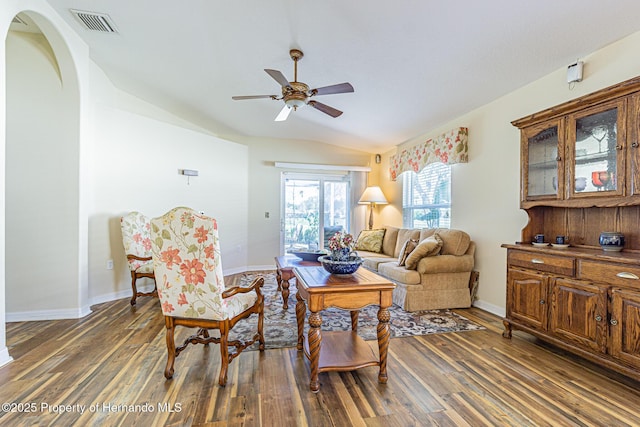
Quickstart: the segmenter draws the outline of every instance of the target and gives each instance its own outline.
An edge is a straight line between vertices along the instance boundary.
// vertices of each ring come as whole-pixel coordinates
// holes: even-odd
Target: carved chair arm
[[[261,288],[264,283],[264,278],[260,277],[254,279],[249,287],[245,287],[235,286],[225,290],[222,294],[222,297],[226,299],[236,294],[241,293],[247,293],[253,291],[255,291],[260,297],[261,293]]]
[[[127,259],[130,260],[148,261],[152,260],[152,258],[151,256],[147,257],[142,257],[135,255],[131,254],[127,254]]]

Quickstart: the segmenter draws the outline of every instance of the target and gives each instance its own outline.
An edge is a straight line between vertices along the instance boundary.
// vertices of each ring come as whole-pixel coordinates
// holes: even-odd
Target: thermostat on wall
[[[583,73],[583,61],[579,61],[575,63],[568,66],[567,75],[567,83],[578,82],[582,81]]]

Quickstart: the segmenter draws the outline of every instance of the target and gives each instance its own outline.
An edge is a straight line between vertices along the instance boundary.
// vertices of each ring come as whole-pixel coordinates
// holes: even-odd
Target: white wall
[[[452,218],[451,227],[466,230],[477,243],[476,269],[480,271],[480,279],[477,305],[495,313],[504,314],[506,286],[506,251],[499,246],[503,243],[511,243],[520,240],[522,228],[528,223],[526,213],[519,209],[519,130],[511,125],[511,121],[636,76],[640,71],[640,56],[634,53],[640,49],[640,32],[580,59],[585,61],[584,79],[571,90],[566,83],[566,68],[561,69],[499,99],[430,131],[421,137],[408,142],[404,146],[410,146],[454,128],[463,126],[469,128],[469,163],[454,165],[452,171]],[[387,176],[386,181],[382,178],[385,194],[400,194],[395,200],[395,207],[390,207],[388,222],[398,218],[397,213],[401,204],[401,191],[400,180],[394,183],[388,181],[388,166],[380,173]],[[384,160],[388,162],[388,152]]]
[[[93,303],[130,295],[130,276],[122,244],[119,218],[128,211],[137,210],[150,217],[160,216],[175,206],[187,206],[216,218],[219,226],[224,274],[245,270],[247,264],[248,248],[247,218],[248,214],[248,147],[124,110],[124,95],[117,98],[120,106],[96,105],[94,147],[91,174],[93,192],[89,223],[90,249],[89,259],[90,297]],[[179,169],[197,169],[200,176],[188,178],[177,173]],[[114,259],[114,271],[106,270],[107,259]],[[132,98],[127,101],[139,108],[143,103]]]

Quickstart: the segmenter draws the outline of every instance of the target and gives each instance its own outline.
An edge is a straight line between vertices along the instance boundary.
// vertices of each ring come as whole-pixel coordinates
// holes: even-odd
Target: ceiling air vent
[[[116,33],[118,32],[115,25],[111,19],[107,14],[70,9],[71,13],[84,25],[86,29],[93,31],[112,33]]]

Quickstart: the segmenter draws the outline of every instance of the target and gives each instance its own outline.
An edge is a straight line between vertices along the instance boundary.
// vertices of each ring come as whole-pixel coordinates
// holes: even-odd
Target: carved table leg
[[[281,289],[281,283],[282,279],[281,276],[281,272],[279,268],[277,268],[276,271],[277,289],[277,291],[280,291]]]
[[[389,324],[390,318],[390,314],[387,308],[383,308],[381,307],[378,312],[377,338],[378,342],[380,363],[380,369],[378,377],[379,383],[387,384],[387,357],[390,335],[390,329]]]
[[[304,323],[304,319],[306,312],[306,305],[304,301],[298,292],[296,295],[297,304],[296,302],[296,315],[298,336],[297,345],[297,350],[300,351],[303,349],[303,339]]]
[[[282,290],[283,305],[283,309],[286,310],[288,309],[288,298],[290,294],[289,288],[290,284],[289,285],[289,280],[288,278],[284,280],[283,279],[281,284]]]
[[[321,336],[321,330],[322,318],[320,312],[312,312],[309,317],[309,324],[310,326],[308,334],[309,346],[309,354],[311,373],[310,388],[312,392],[316,393],[319,391],[320,385],[318,379],[319,361],[322,337]]]
[[[512,328],[511,324],[507,319],[503,320],[503,324],[505,329],[502,335],[504,338],[511,339],[512,337]]]
[[[358,323],[359,311],[360,310],[354,310],[350,312],[351,318],[352,331],[355,332],[357,332]]]

